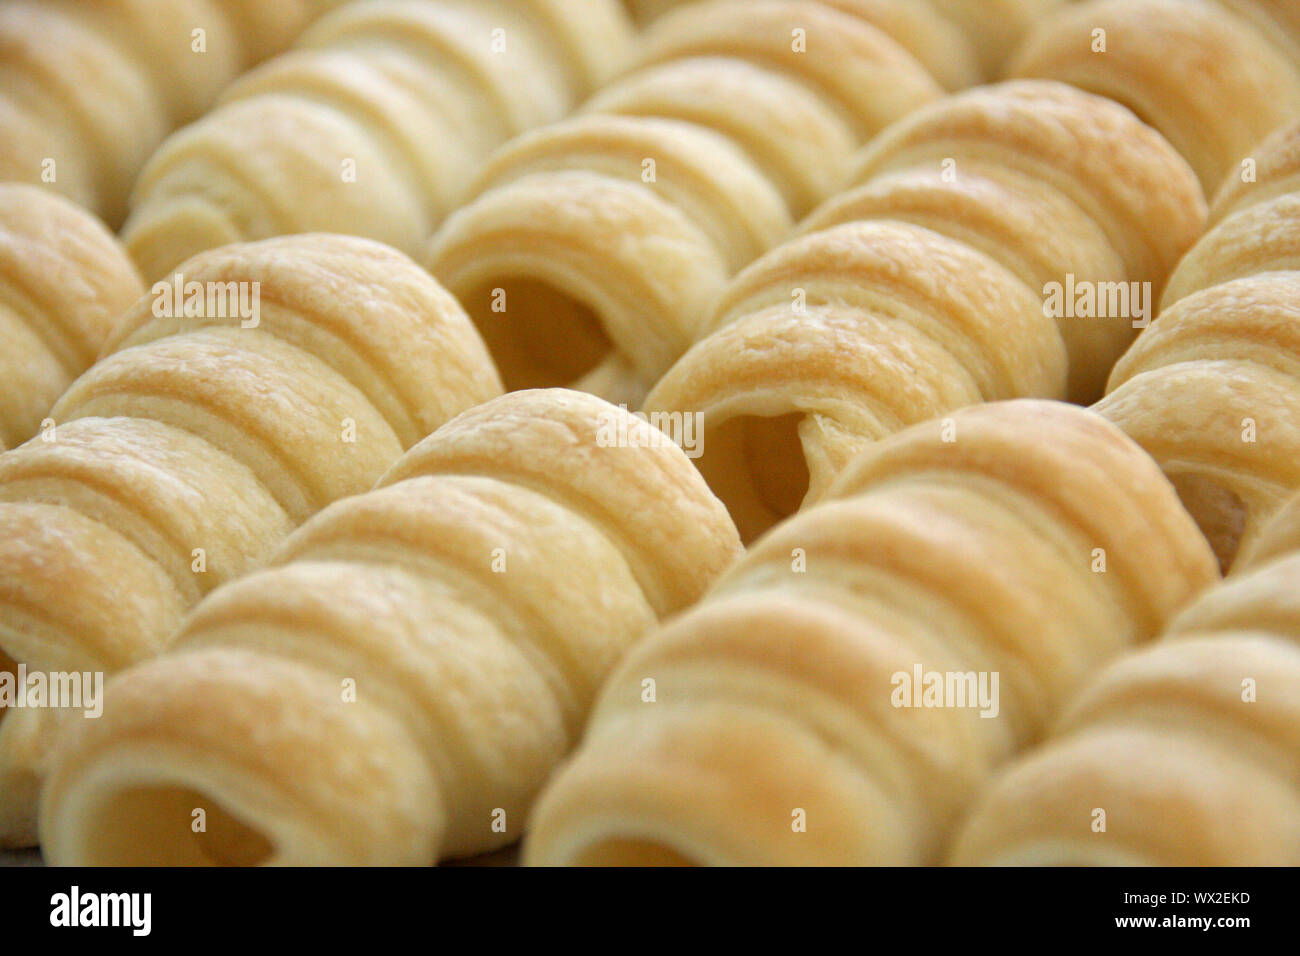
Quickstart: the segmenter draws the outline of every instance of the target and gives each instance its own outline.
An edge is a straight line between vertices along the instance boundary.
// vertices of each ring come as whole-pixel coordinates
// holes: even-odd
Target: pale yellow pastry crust
[[[1102,672],[1072,704],[1051,741],[1004,772],[983,797],[952,848],[951,861],[960,864],[1204,866],[1294,866],[1300,859],[1300,618],[1295,583],[1300,564],[1294,554],[1209,590],[1170,625],[1165,641],[1126,656]],[[1104,830],[1094,824],[1104,811]]]
[[[44,792],[41,819],[43,852],[55,863],[418,863],[486,851],[518,840],[531,800],[578,735],[603,676],[656,619],[694,601],[741,549],[734,528],[680,449],[669,442],[652,442],[654,427],[592,396],[564,391],[515,392],[467,412],[414,448],[374,491],[329,506],[290,537],[268,568],[218,589],[199,605],[170,652],[119,675],[108,687],[104,717],[69,728]],[[196,839],[189,826],[194,807],[221,823]],[[601,436],[616,424],[636,440],[612,444]],[[355,698],[340,693],[352,681]]]
[[[617,0],[486,0],[476,3],[378,1],[345,5],[312,26],[291,51],[245,76],[224,93],[217,109],[164,142],[150,158],[135,184],[124,238],[147,278],[160,278],[190,255],[228,243],[302,232],[327,231],[370,237],[414,254],[443,217],[463,199],[476,166],[492,148],[526,129],[561,118],[629,57],[633,29]]]
[[[261,564],[292,527],[336,499],[367,491],[408,446],[450,417],[501,393],[499,380],[482,343],[458,305],[426,272],[394,250],[351,237],[306,235],[214,250],[183,265],[187,282],[257,284],[260,307],[255,327],[243,327],[244,317],[156,317],[157,293],[146,294],[123,319],[104,358],[73,383],[53,409],[54,428],[0,459],[0,645],[7,657],[41,670],[114,671],[156,653],[174,637],[186,611],[207,592]],[[23,844],[35,840],[35,782],[43,775],[57,722],[44,711],[21,710],[4,714],[0,777],[15,784],[0,790],[0,842]]]
[[[952,441],[943,422],[921,424],[872,446],[837,481],[824,502],[775,529],[725,575],[703,601],[635,646],[605,685],[580,750],[545,789],[524,845],[527,863],[916,864],[941,860],[951,831],[998,763],[1040,738],[1077,688],[1111,656],[1155,633],[1217,574],[1211,552],[1152,461],[1118,430],[1090,412],[1060,403],[1021,401],[978,406],[953,415]],[[892,704],[891,677],[920,663],[929,670],[999,672],[999,714],[988,720],[969,707],[901,708]],[[643,696],[647,680],[656,685],[653,703]],[[1098,548],[1111,563],[1098,574]]]
[[[773,249],[732,279],[700,329],[699,339],[654,386],[645,400],[648,411],[702,414],[706,436],[699,465],[749,541],[782,518],[817,500],[839,469],[864,446],[902,428],[978,402],[1024,397],[1097,399],[1112,365],[1137,334],[1139,297],[1152,312],[1165,277],[1204,224],[1205,203],[1192,170],[1165,140],[1117,104],[1052,81],[1017,81],[954,95],[917,111],[887,129],[863,151],[851,189],[814,211],[795,238]],[[1048,311],[1050,284],[1073,287],[1077,281],[1122,285],[1132,306],[1102,318]],[[1043,227],[1062,238],[1042,240]]]
[[[121,222],[132,181],[151,152],[172,128],[197,118],[240,71],[285,47],[316,17],[339,0],[105,0],[13,0],[0,9],[0,111],[6,135],[0,142],[0,174],[5,179],[42,184],[87,206],[115,227]]]

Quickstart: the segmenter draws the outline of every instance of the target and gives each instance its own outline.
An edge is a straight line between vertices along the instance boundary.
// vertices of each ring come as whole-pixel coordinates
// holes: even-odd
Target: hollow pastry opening
[[[1234,562],[1239,551],[1249,518],[1249,507],[1234,491],[1209,476],[1193,473],[1174,473],[1169,477],[1186,509],[1194,518],[1218,559],[1222,572],[1226,574]]]
[[[0,647],[0,675],[9,675],[9,680],[13,682],[14,691],[17,691],[17,662],[8,656],[3,647]],[[2,721],[6,715],[8,710],[3,697],[0,697],[0,721]]]
[[[693,867],[701,864],[669,845],[655,840],[611,837],[587,845],[570,860],[573,866],[604,867]]]
[[[804,414],[793,413],[774,416],[743,415],[712,423],[705,416],[702,455],[696,461],[705,480],[728,509],[746,546],[776,524],[798,511],[809,490],[810,476],[799,431]]]
[[[507,390],[568,386],[596,368],[615,348],[596,312],[576,298],[546,282],[526,276],[500,276],[486,282],[462,300],[493,357]]]
[[[89,865],[137,866],[254,866],[267,860],[275,850],[271,841],[254,827],[242,821],[208,796],[182,786],[156,785],[121,789],[97,804],[82,825],[81,832],[93,838],[84,857]]]

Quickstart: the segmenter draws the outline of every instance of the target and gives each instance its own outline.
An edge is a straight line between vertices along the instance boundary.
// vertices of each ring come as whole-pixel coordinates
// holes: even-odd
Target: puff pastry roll
[[[99,220],[67,200],[39,187],[5,182],[0,185],[0,342],[0,367],[0,449],[16,445],[34,435],[57,398],[76,376],[93,363],[118,317],[144,293],[143,285],[125,250]]]
[[[1250,148],[1300,112],[1300,61],[1294,61],[1251,24],[1218,4],[1195,0],[1092,0],[1062,7],[1060,12],[1043,20],[1014,55],[1007,71],[1014,76],[1056,79],[1119,101],[1166,136],[1195,169],[1207,193],[1248,155]]]
[[[683,452],[643,420],[585,393],[547,390],[516,392],[463,414],[411,450],[372,492],[332,505],[293,534],[269,567],[213,592],[196,610],[170,652],[119,675],[108,685],[103,718],[79,723],[62,743],[42,802],[41,833],[45,854],[54,863],[426,864],[436,859],[482,852],[517,840],[535,793],[578,736],[599,683],[620,655],[659,618],[690,605],[741,551],[735,529]],[[193,833],[192,810],[206,809],[208,830]]]
[[[952,90],[997,77],[1004,61],[1033,23],[1059,6],[1065,0],[821,0],[826,3],[866,17],[881,26],[905,46]],[[698,0],[626,0],[638,23],[646,24],[672,9]]]
[[[339,0],[291,0],[269,4],[258,0],[8,0],[0,11],[0,179],[44,184],[94,211],[114,225],[120,222],[131,183],[150,152],[172,128],[201,114],[239,71],[286,45],[315,17]]]
[[[1152,461],[1118,430],[1090,412],[1063,403],[1021,401],[977,406],[889,437],[855,459],[821,503],[774,529],[719,581],[704,600],[636,645],[602,688],[581,746],[540,797],[524,847],[530,864],[925,864],[942,857],[951,828],[996,765],[1039,738],[1076,687],[1117,651],[1161,631],[1169,617],[1217,576],[1212,554]],[[918,674],[968,675],[988,691],[925,703],[904,684]]]
[[[1108,396],[1094,408],[1126,431],[1160,463],[1214,547],[1224,569],[1230,567],[1240,547],[1248,547],[1263,525],[1300,482],[1300,272],[1270,272],[1213,286],[1178,300],[1144,333],[1113,370]]]
[[[942,15],[937,5],[929,0],[819,0],[824,6],[836,8],[861,19],[883,31],[903,47],[948,89],[958,89],[981,82],[983,77],[973,37],[968,37],[958,25]],[[700,0],[631,0],[634,16],[640,23],[646,23],[676,8],[698,3]],[[955,0],[954,8],[963,6],[968,0]]]
[[[959,25],[944,17],[939,11],[939,5],[929,0],[819,0],[824,4],[860,18],[883,31],[903,47],[937,80],[949,91],[976,85],[985,79],[976,48],[977,38],[967,35]]]
[[[300,236],[214,250],[185,264],[185,278],[194,288],[256,297],[260,307],[230,318],[201,311],[193,298],[166,303],[158,286],[127,312],[115,330],[106,356],[72,384],[50,413],[56,426],[0,458],[0,647],[8,658],[40,671],[114,671],[159,651],[174,634],[185,611],[212,589],[260,564],[293,527],[335,499],[367,491],[409,445],[460,412],[500,394],[501,387],[486,351],[464,312],[421,268],[395,251],[366,240],[334,236]],[[0,799],[0,842],[21,843],[34,839],[32,793],[49,755],[49,711],[26,709],[6,714],[0,728]]]
[[[176,263],[200,251],[233,242],[299,232],[326,231],[371,237],[413,253],[443,216],[461,199],[476,166],[493,147],[527,128],[558,119],[623,62],[631,42],[631,26],[617,0],[410,0],[380,0],[346,6],[312,26],[293,50],[242,78],[224,93],[217,109],[165,141],[149,160],[136,185],[123,235],[147,279],[165,276]]]
[[[1003,772],[982,798],[954,844],[950,858],[957,864],[1247,866],[1296,866],[1300,858],[1300,556],[1292,555],[1212,588],[1174,622],[1164,640],[1110,665],[1070,706],[1053,740]]]
[[[1162,314],[1115,367],[1105,397],[1095,408],[1120,425],[1160,462],[1212,544],[1225,570],[1233,565],[1239,552],[1251,552],[1264,525],[1300,483],[1300,341],[1295,334],[1300,293],[1300,192],[1286,191],[1295,185],[1297,126],[1283,128],[1252,151],[1250,176],[1235,170],[1220,187],[1212,211],[1218,221],[1182,259],[1164,291]]]
[[[646,399],[647,410],[701,413],[706,437],[697,463],[730,510],[747,541],[806,502],[815,502],[840,468],[863,446],[899,429],[973,403],[1021,397],[1096,399],[1109,369],[1135,335],[1133,313],[1094,318],[1044,307],[1049,284],[1151,282],[1153,292],[1201,227],[1205,205],[1191,169],[1161,137],[1115,104],[1056,83],[1023,81],[959,94],[917,112],[884,132],[860,160],[861,185],[831,200],[809,218],[804,235],[773,250],[735,277],[715,307],[703,337],[657,383]]]
[[[710,0],[683,6],[657,20],[644,36],[638,71],[602,91],[579,118],[542,128],[506,146],[487,163],[474,188],[475,198],[450,216],[433,239],[428,266],[473,315],[510,387],[573,386],[633,405],[687,348],[728,276],[784,236],[797,216],[843,177],[852,147],[893,120],[942,95],[940,84],[886,30],[894,21],[912,23],[910,15],[869,15],[894,8],[891,4],[825,4],[808,0]]]

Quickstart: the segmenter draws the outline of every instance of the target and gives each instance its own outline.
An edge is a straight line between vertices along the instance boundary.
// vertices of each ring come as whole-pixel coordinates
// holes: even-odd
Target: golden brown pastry
[[[924,0],[820,0],[824,5],[836,8],[860,18],[882,30],[902,46],[948,89],[957,89],[981,82],[982,74],[973,40],[964,34],[961,28],[940,14],[937,5]],[[628,0],[633,14],[639,23],[646,24],[672,10],[695,3],[700,0]],[[770,0],[749,0],[751,9]],[[969,0],[956,0],[955,7]]]
[[[636,645],[603,687],[581,746],[540,797],[524,847],[530,864],[923,864],[938,860],[965,807],[1001,761],[1040,738],[1079,684],[1115,653],[1162,630],[1169,617],[1216,577],[1213,556],[1154,463],[1119,431],[1086,410],[1060,403],[1021,401],[977,406],[886,438],[855,459],[822,502],[766,535],[697,605]],[[941,693],[929,697],[936,673]]]
[[[124,238],[148,279],[163,277],[179,262],[200,251],[233,242],[299,232],[328,231],[371,237],[411,253],[418,249],[441,218],[460,201],[478,162],[495,146],[527,128],[558,119],[624,62],[632,31],[617,0],[378,0],[348,5],[315,24],[293,50],[241,79],[223,94],[218,109],[168,139],[148,161],[135,188]]]
[[[121,221],[129,186],[150,152],[172,128],[201,114],[238,72],[286,46],[314,18],[341,0],[89,0],[6,0],[0,12],[0,179],[43,184],[93,210],[114,226]]]
[[[1049,187],[1077,205],[1104,235],[1125,267],[1127,280],[1152,283],[1157,294],[1182,255],[1205,226],[1205,200],[1188,165],[1162,136],[1110,102],[1053,81],[1009,81],[953,96],[897,124],[863,152],[850,179],[862,185],[881,175],[928,166],[948,173],[944,184],[963,183],[972,173],[1011,190],[1021,189],[1052,202]],[[1010,266],[1016,254],[1029,257],[1030,242],[1021,234],[1012,242],[983,241],[980,247],[992,256],[1003,245],[1012,249],[1002,253]],[[1076,249],[1045,277],[1062,282],[1061,266],[1070,267],[1072,259],[1101,255],[1086,249],[1095,231],[1084,226]],[[839,209],[846,200],[842,194],[827,202],[828,209]],[[853,218],[837,211],[835,221]],[[1065,241],[1039,236],[1039,242]]]
[[[1003,62],[1031,25],[1061,4],[1065,0],[822,0],[828,4],[865,17],[899,41],[951,90],[998,77]],[[638,23],[645,24],[673,9],[699,0],[626,0]]]
[[[268,567],[218,590],[200,604],[170,652],[119,675],[107,688],[104,717],[77,723],[62,743],[42,802],[40,838],[51,863],[420,864],[489,850],[518,840],[533,795],[578,736],[599,683],[616,660],[658,618],[690,605],[741,550],[735,530],[682,451],[643,421],[588,394],[555,390],[516,392],[467,412],[412,449],[372,492],[332,505],[293,535]],[[208,828],[196,834],[190,823],[204,809]]]
[[[103,359],[72,384],[50,414],[56,425],[23,446],[0,456],[0,649],[34,671],[114,671],[159,651],[174,635],[183,614],[207,592],[259,565],[291,529],[331,501],[368,490],[405,448],[458,413],[499,394],[501,386],[482,343],[461,308],[423,270],[399,253],[368,240],[311,234],[216,250],[184,264],[189,293],[169,303],[164,283],[126,312]],[[35,837],[31,795],[48,759],[53,711],[29,709],[4,714],[0,752],[0,791],[0,843],[30,843]]]
[[[1199,0],[1094,0],[1065,6],[1037,26],[1011,60],[1009,75],[1060,80],[1122,103],[1161,132],[1192,165],[1207,192],[1216,187],[1259,141],[1300,112],[1300,64],[1269,42],[1268,35],[1216,3]]]
[[[963,32],[962,27],[941,15],[938,4],[923,0],[819,0],[824,4],[860,18],[883,31],[910,53],[946,90],[956,90],[979,84],[984,78],[976,45],[980,40]]]
[[[967,405],[1023,396],[1063,396],[1068,358],[1054,321],[1044,316],[1038,299],[1006,269],[963,244],[913,225],[886,221],[847,224],[783,245],[744,272],[730,288],[718,312],[718,329],[691,349],[652,390],[645,405],[654,412],[697,412],[705,425],[699,467],[713,489],[727,505],[746,543],[806,503],[818,500],[838,473],[860,449],[906,426]],[[802,306],[789,304],[792,290],[802,290],[808,301]]]
[[[1095,408],[1120,425],[1158,460],[1212,544],[1225,570],[1258,546],[1260,531],[1300,482],[1300,341],[1295,332],[1300,305],[1300,192],[1295,192],[1296,126],[1281,130],[1251,151],[1251,165],[1232,172],[1217,192],[1212,214],[1217,224],[1202,237],[1177,266],[1165,290],[1161,315],[1114,368],[1106,398]]]
[[[93,364],[120,313],[137,300],[145,289],[126,251],[100,221],[72,203],[44,189],[19,183],[4,183],[0,185],[0,340],[5,344],[0,353],[0,449],[16,445],[35,435],[56,399],[77,375]]]
[[[954,844],[950,859],[956,864],[1202,866],[1294,866],[1300,863],[1300,586],[1300,556],[1294,554],[1213,588],[1173,622],[1164,641],[1120,659],[1100,674],[1071,705],[1052,740],[1003,772],[991,785]]]
[[[843,178],[852,146],[943,92],[934,78],[887,31],[892,23],[919,24],[890,4],[826,4],[809,0],[707,0],[683,6],[657,20],[644,36],[638,71],[602,91],[581,117],[540,129],[504,147],[487,163],[474,188],[475,198],[449,217],[433,239],[428,265],[476,319],[509,387],[573,386],[637,406],[650,385],[686,350],[728,276],[784,236],[796,216]]]
[[[1300,272],[1270,272],[1218,284],[1177,300],[1144,334],[1114,368],[1107,397],[1095,406],[1098,412],[1123,428],[1159,462],[1213,546],[1225,570],[1231,566],[1239,549],[1249,546],[1263,524],[1300,483]]]
[[[1050,288],[1116,287],[1153,307],[1161,282],[1203,224],[1204,202],[1191,169],[1160,136],[1114,103],[1053,82],[1023,81],[953,95],[891,126],[864,152],[856,179],[863,184],[831,199],[808,219],[801,236],[773,250],[735,277],[715,307],[700,339],[655,386],[645,402],[649,411],[702,413],[705,432],[700,467],[748,540],[819,495],[855,451],[893,431],[976,402],[1023,397],[1096,399],[1114,361],[1136,334],[1138,299],[1104,317],[1087,317],[1074,308],[1051,309]]]
[[[583,106],[583,112],[674,120],[715,131],[743,151],[786,202],[790,215],[798,218],[843,184],[856,141],[847,123],[810,88],[795,78],[754,63],[728,57],[690,57],[640,69],[599,91]]]

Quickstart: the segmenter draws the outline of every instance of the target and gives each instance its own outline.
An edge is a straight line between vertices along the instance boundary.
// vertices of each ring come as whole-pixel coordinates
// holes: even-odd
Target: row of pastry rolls
[[[1173,622],[1160,642],[1128,655],[1103,670],[1071,704],[1049,742],[1006,769],[982,796],[952,847],[951,859],[958,864],[1051,864],[1215,866],[1296,866],[1300,861],[1300,566],[1300,497],[1267,526],[1224,584],[1209,590]]]
[[[135,187],[123,236],[147,279],[157,279],[194,253],[229,243],[300,232],[325,231],[374,237],[411,254],[462,196],[478,164],[490,150],[525,129],[560,118],[623,63],[630,51],[632,27],[617,0],[380,0],[346,6],[321,20],[301,37],[295,49],[263,65],[227,89],[213,112],[166,140],[147,162]]]
[[[405,449],[458,413],[502,392],[486,349],[462,309],[428,274],[398,252],[364,239],[306,234],[216,250],[186,263],[185,279],[196,290],[226,294],[226,309],[209,311],[192,298],[167,304],[155,288],[122,316],[101,360],[75,381],[49,414],[54,426],[0,458],[0,646],[5,658],[39,672],[113,671],[155,653],[173,637],[183,615],[202,595],[258,565],[292,528],[333,500],[368,490]],[[59,710],[0,710],[0,842],[23,843],[34,839],[34,798]],[[235,301],[254,307],[233,315]]]
[[[0,450],[32,437],[59,395],[98,355],[117,317],[145,291],[127,253],[90,210],[115,223],[120,219],[128,189],[145,157],[168,130],[201,114],[236,74],[284,48],[315,18],[341,0],[295,0],[274,4],[235,0],[56,0],[39,3],[17,0],[0,8],[0,181],[0,336],[6,343],[0,362]]]
[[[1300,340],[1296,334],[1300,296],[1300,183],[1296,176],[1300,124],[1283,128],[1254,150],[1251,176],[1233,172],[1218,191],[1211,211],[1216,225],[1190,250],[1170,279],[1160,315],[1116,366],[1099,411],[1126,430],[1160,462],[1228,569],[1241,549],[1248,549],[1272,514],[1300,484]]]
[[[126,251],[100,221],[84,209],[50,191],[22,183],[0,183],[0,339],[4,344],[0,357],[0,450],[19,444],[35,434],[57,398],[77,376],[94,362],[119,316],[144,293],[143,285]]]
[[[45,184],[117,225],[123,215],[128,189],[150,152],[170,130],[199,116],[238,73],[287,46],[313,19],[342,0],[285,0],[271,4],[257,0],[8,0],[0,9],[0,179]]]
[[[103,718],[76,722],[60,745],[42,802],[41,837],[45,855],[55,864],[414,864],[489,851],[518,839],[534,796],[562,756],[576,743],[592,699],[609,668],[658,618],[690,606],[741,550],[735,529],[684,453],[645,421],[584,392],[537,390],[511,393],[457,417],[407,453],[371,492],[332,505],[295,532],[265,568],[213,592],[198,606],[170,651],[118,675],[106,688]],[[191,825],[202,809],[206,828]]]
[[[962,92],[923,108],[888,128],[858,158],[852,187],[824,203],[804,222],[801,235],[772,250],[733,278],[704,326],[707,333],[653,386],[647,409],[700,411],[704,421],[703,455],[697,463],[732,513],[746,541],[823,493],[839,469],[862,447],[901,428],[977,402],[1024,397],[1095,399],[1113,363],[1136,334],[1130,314],[1091,317],[1048,307],[1051,285],[1149,282],[1155,290],[1203,227],[1206,206],[1192,170],[1162,137],[1112,101],[1048,81],[1020,81]]]
[[[1297,126],[1291,124],[1246,152],[1247,165],[1233,165],[1210,205],[1212,228],[1185,256],[1167,284],[1161,314],[1118,364],[1097,411],[1120,426],[1158,461],[1231,577],[1207,592],[1169,626],[1162,642],[1126,656],[1103,671],[1072,701],[1049,742],[1002,772],[980,800],[950,851],[955,864],[1294,865],[1300,858],[1300,743],[1294,731],[1300,724],[1300,617],[1297,613],[1300,489],[1300,349],[1295,336],[1300,288],[1297,254]]]
[[[1249,150],[1300,111],[1300,15],[1291,0],[1091,0],[1064,6],[1039,22],[1008,63],[1009,76],[1056,79],[1121,102],[1158,130],[1188,159],[1208,194],[1250,155]]]
[[[952,828],[999,764],[1041,737],[1080,683],[1117,652],[1152,636],[1217,574],[1212,554],[1160,471],[1138,446],[1094,413],[1063,403],[1023,400],[976,406],[888,437],[857,456],[818,504],[780,525],[751,548],[697,606],[664,625],[631,651],[602,689],[580,748],[542,793],[525,841],[525,861],[534,864],[927,864],[942,859]],[[898,681],[917,673],[968,676],[991,694],[923,704]]]
[[[969,41],[952,24],[925,7],[893,0],[703,0],[668,12],[645,31],[634,71],[598,92],[579,116],[520,137],[493,155],[475,181],[472,200],[452,214],[433,239],[428,266],[475,318],[509,387],[575,386],[634,406],[692,341],[707,310],[731,274],[785,236],[796,218],[842,183],[853,148],[898,118],[943,94],[942,83],[964,86],[978,77]]]

